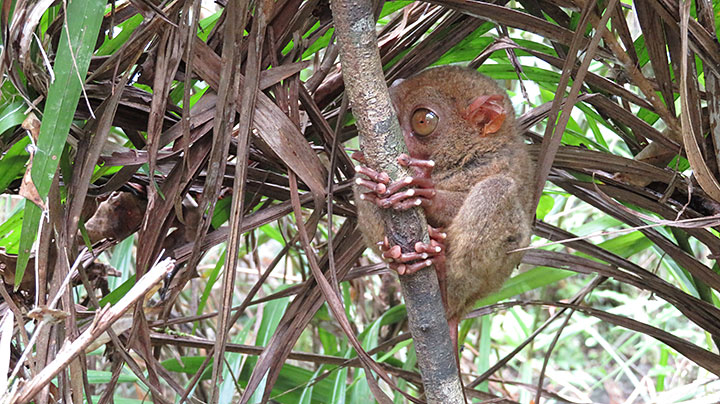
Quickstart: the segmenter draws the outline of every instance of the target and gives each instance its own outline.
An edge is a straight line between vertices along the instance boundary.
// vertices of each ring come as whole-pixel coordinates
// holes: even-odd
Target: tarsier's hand
[[[430,177],[435,164],[432,160],[425,160],[413,158],[403,153],[398,158],[398,163],[403,166],[414,168],[415,174],[391,183],[388,174],[384,172],[380,173],[364,165],[364,156],[360,153],[354,153],[353,158],[363,163],[356,167],[356,172],[365,176],[367,179],[359,177],[355,179],[357,185],[367,188],[369,192],[360,194],[360,199],[369,201],[384,209],[406,210],[418,206],[428,207],[432,205],[432,200],[436,194],[434,183]]]

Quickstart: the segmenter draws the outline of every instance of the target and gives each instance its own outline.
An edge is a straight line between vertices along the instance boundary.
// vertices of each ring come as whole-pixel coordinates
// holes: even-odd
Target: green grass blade
[[[106,2],[102,0],[72,0],[68,2],[67,25],[61,34],[54,66],[55,79],[50,85],[43,115],[36,153],[33,162],[32,179],[41,197],[47,197],[59,160],[60,154],[64,146],[81,94],[82,79],[86,76],[104,12]]]
[[[106,4],[105,0],[69,0],[67,8],[67,25],[63,29],[58,46],[58,50],[53,69],[55,79],[50,85],[43,115],[41,127],[31,173],[34,184],[43,199],[48,195],[70,127],[81,93],[82,79],[86,76],[90,60],[98,35]],[[16,272],[16,288],[22,279],[40,219],[41,210],[35,206],[28,205],[24,219]]]

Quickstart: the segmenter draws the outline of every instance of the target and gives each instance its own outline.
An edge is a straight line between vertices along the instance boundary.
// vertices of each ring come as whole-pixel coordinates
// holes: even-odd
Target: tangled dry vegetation
[[[398,403],[423,391],[396,281],[365,249],[356,226],[350,183],[354,170],[348,152],[357,147],[357,132],[347,108],[329,4],[322,0],[183,2],[76,0],[66,2],[16,0],[2,2],[2,92],[0,106],[1,272],[0,397],[21,402],[203,402],[360,403],[373,399],[371,388],[347,338],[355,335],[395,385],[379,384]],[[377,2],[380,52],[389,83],[433,65],[455,63],[471,66],[502,82],[509,88],[544,188],[537,211],[536,236],[520,270],[500,292],[481,301],[461,327],[463,380],[473,402],[571,403],[720,402],[720,330],[719,271],[720,51],[717,0],[576,1],[572,0]],[[349,322],[342,328],[324,304],[331,294],[334,304],[343,303]],[[322,292],[313,279],[321,270],[335,289]]]

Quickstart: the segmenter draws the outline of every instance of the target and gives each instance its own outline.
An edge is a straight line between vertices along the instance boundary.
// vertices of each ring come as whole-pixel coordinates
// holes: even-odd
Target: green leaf
[[[194,375],[200,368],[206,357],[204,356],[187,356],[181,358],[181,362],[174,358],[160,362],[162,366],[171,372],[182,373],[189,375]],[[200,380],[206,380],[210,378],[212,370],[212,366],[208,366],[203,373]]]
[[[0,227],[0,247],[5,248],[7,254],[17,254],[18,242],[20,238],[22,222],[23,222],[25,200],[21,200],[11,217],[6,220]]]
[[[554,198],[548,195],[542,195],[539,201],[536,211],[537,218],[542,221],[546,215],[551,212],[554,206]]]
[[[87,374],[89,383],[94,384],[109,383],[112,377],[112,372],[108,371],[104,371],[88,369]],[[119,383],[141,383],[139,379],[133,374],[123,374],[121,373],[118,380]]]
[[[39,136],[31,170],[32,180],[43,200],[47,197],[59,162],[60,154],[64,147],[81,93],[82,80],[86,75],[106,5],[105,0],[69,0],[67,7],[67,25],[61,32],[56,59],[53,67],[55,78],[49,87]],[[22,279],[40,220],[41,210],[33,204],[27,206],[22,229],[16,273],[16,289]]]
[[[234,380],[234,376],[242,372],[244,366],[246,363],[254,365],[258,359],[254,357],[246,361],[247,355],[243,355],[239,353],[233,353],[232,352],[224,354],[228,366],[223,367],[222,384],[221,382],[218,404],[232,403],[234,398],[234,393],[236,389],[236,385]],[[244,321],[239,333],[231,341],[236,344],[244,344],[248,335],[252,329],[256,318],[250,317]]]
[[[135,285],[136,275],[132,275],[132,276],[117,288],[112,291],[99,302],[101,307],[102,307],[108,304],[115,304]]]
[[[60,154],[64,146],[81,94],[82,80],[86,75],[104,12],[106,2],[102,0],[69,0],[67,12],[67,29],[63,29],[59,40],[57,56],[53,67],[55,79],[50,85],[43,115],[36,153],[33,160],[32,179],[41,197],[46,198],[56,171]]]
[[[111,55],[123,45],[124,45],[130,36],[143,21],[144,17],[138,13],[120,24],[115,29],[121,29],[121,31],[115,34],[112,39],[107,38],[97,51],[97,55]]]
[[[29,158],[29,154],[26,150],[26,148],[30,143],[29,137],[24,137],[15,143],[0,159],[0,167],[3,167],[0,171],[0,192],[4,192],[10,184],[17,179],[22,177],[24,173],[26,164]]]
[[[259,230],[265,235],[271,238],[279,243],[283,245],[285,244],[285,240],[283,238],[282,233],[278,229],[276,225],[267,224],[260,227]]]
[[[224,250],[218,259],[216,264],[208,276],[207,281],[196,312],[196,315],[201,315],[204,309],[211,294],[212,289],[215,285],[221,271],[224,266],[226,253],[226,250]],[[198,322],[195,322],[193,328],[193,335],[197,331]]]
[[[269,302],[263,307],[262,318],[255,342],[258,346],[266,346],[276,329],[287,308],[289,301],[289,297],[284,297]],[[252,395],[249,402],[253,403],[261,401],[266,382],[267,372],[262,381]],[[287,286],[279,288],[281,290]],[[254,367],[254,360],[252,364]]]
[[[131,235],[114,247],[110,261],[110,265],[121,273],[120,277],[109,277],[108,280],[109,287],[112,289],[116,287],[119,283],[123,282],[133,276],[134,266],[133,268],[134,256],[132,252],[134,241],[134,236]]]
[[[41,209],[31,201],[26,206],[23,219],[22,227],[18,249],[18,258],[16,267],[14,291],[18,289],[24,275],[25,270],[30,257],[31,248],[34,242],[41,216]]]
[[[519,294],[544,286],[548,285],[576,274],[572,271],[545,267],[536,267],[511,278],[507,281],[501,290],[480,300],[474,307],[479,307],[489,305]]]
[[[212,220],[211,219],[211,224],[214,229],[217,229],[227,222],[230,216],[230,209],[232,198],[221,198],[216,202]]]
[[[17,101],[11,101],[0,113],[0,134],[4,134],[8,129],[16,127],[24,122],[25,116],[23,112],[24,108],[24,103]]]

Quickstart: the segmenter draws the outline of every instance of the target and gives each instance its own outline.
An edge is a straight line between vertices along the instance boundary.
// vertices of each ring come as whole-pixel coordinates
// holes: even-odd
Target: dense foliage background
[[[0,269],[4,283],[0,290],[0,396],[9,399],[46,368],[61,372],[34,402],[208,402],[214,396],[219,402],[364,403],[374,398],[346,331],[351,331],[397,385],[379,384],[398,404],[423,393],[397,281],[363,245],[356,224],[350,183],[355,170],[348,154],[357,148],[357,133],[344,95],[329,3],[322,0],[204,2],[3,0],[0,18],[2,37],[0,120]],[[482,300],[461,327],[463,379],[474,402],[545,403],[710,403],[720,401],[720,304],[718,163],[720,159],[720,2],[713,0],[576,1],[572,0],[463,1],[376,1],[380,50],[389,83],[434,65],[455,63],[474,67],[508,88],[541,178],[535,237],[521,267],[501,291]],[[75,360],[54,362],[63,343],[96,326],[99,307],[117,304],[157,261],[175,258],[175,271],[115,323],[111,334],[96,335]],[[312,264],[322,269],[340,297],[352,329],[342,331],[309,271]],[[302,225],[313,239],[303,244],[297,226]],[[222,366],[212,360],[217,349],[225,355]]]

